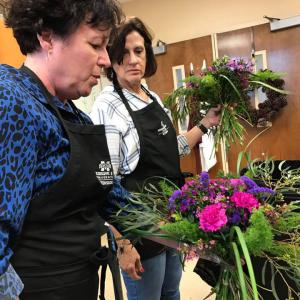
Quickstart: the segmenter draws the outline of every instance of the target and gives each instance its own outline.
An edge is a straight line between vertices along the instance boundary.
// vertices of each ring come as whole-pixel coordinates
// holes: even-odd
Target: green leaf
[[[245,259],[249,275],[252,289],[253,295],[255,300],[258,300],[258,294],[256,282],[252,264],[251,261],[251,260],[246,243],[242,232],[240,228],[236,226],[233,226],[230,231],[230,235],[232,242],[233,240],[234,233],[236,233],[238,240],[239,243],[241,247],[244,259]]]
[[[270,89],[282,94],[287,94],[287,95],[291,93],[285,90],[282,90],[274,87],[266,83],[254,80],[253,80],[249,82],[254,83],[260,86],[263,86]]]
[[[239,282],[241,291],[242,299],[244,300],[248,300],[248,296],[247,295],[245,279],[243,269],[241,263],[241,258],[239,253],[238,248],[235,242],[233,242],[231,243],[235,257],[235,264],[237,268],[239,278]]]

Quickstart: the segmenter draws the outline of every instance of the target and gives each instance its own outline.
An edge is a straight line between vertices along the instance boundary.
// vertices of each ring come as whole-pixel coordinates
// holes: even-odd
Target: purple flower
[[[176,202],[175,204],[176,199],[180,199],[183,195],[181,190],[175,190],[169,199],[169,209],[172,210],[176,209]]]
[[[172,211],[176,209],[176,207],[175,200],[171,198],[169,198],[168,209]]]
[[[187,200],[182,200],[180,204],[180,211],[182,212],[186,212],[187,211],[189,207],[188,202]]]
[[[247,190],[247,192],[257,196],[260,200],[265,200],[268,196],[276,194],[274,193],[276,192],[271,189],[266,187],[260,187],[258,186],[251,189]]]
[[[189,88],[194,88],[194,84],[192,82],[188,81],[187,83],[186,81],[186,87]]]
[[[181,190],[175,190],[169,199],[169,202],[171,198],[173,200],[180,199],[182,196],[183,195]]]
[[[264,193],[272,195],[275,194],[275,190],[274,192],[271,188],[264,187],[260,187],[258,186],[256,187],[255,187],[251,189],[250,188],[247,192],[254,194],[257,194]]]
[[[209,174],[206,172],[202,172],[200,175],[200,182],[204,187],[208,187],[209,185]]]
[[[240,179],[242,179],[246,185],[248,189],[250,189],[258,187],[258,186],[253,180],[246,176],[241,176]]]
[[[232,216],[229,217],[229,222],[233,224],[239,224],[237,223],[241,222],[241,217],[239,213],[239,211],[238,213],[237,211],[233,213]]]

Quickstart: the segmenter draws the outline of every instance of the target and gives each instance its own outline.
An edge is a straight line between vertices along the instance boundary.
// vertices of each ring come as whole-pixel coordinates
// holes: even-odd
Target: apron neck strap
[[[117,92],[121,99],[124,104],[129,112],[133,111],[132,110],[129,104],[127,99],[124,94],[122,89],[119,84],[119,83],[114,80],[113,79],[113,83],[115,91]],[[148,89],[146,89],[141,83],[141,88],[152,101],[157,102],[157,99],[152,95]]]

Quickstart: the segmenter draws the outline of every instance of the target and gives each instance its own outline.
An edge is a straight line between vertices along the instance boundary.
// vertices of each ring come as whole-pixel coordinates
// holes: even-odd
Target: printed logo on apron
[[[112,166],[110,161],[101,161],[98,167],[99,169],[100,170],[95,172],[97,178],[102,185],[111,185],[113,182],[113,173]]]
[[[158,129],[158,134],[161,135],[166,135],[168,132],[168,128],[166,124],[165,125],[163,121],[161,121],[161,128]]]

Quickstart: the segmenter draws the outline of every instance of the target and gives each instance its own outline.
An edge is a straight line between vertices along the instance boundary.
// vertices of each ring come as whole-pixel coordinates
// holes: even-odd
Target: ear
[[[53,36],[52,31],[44,31],[39,34],[37,34],[37,38],[39,41],[40,45],[42,49],[47,51],[48,53],[51,49],[52,51],[53,44],[52,46]]]

